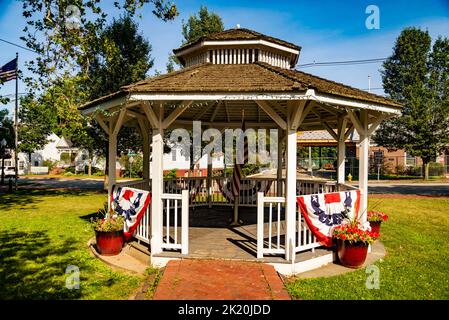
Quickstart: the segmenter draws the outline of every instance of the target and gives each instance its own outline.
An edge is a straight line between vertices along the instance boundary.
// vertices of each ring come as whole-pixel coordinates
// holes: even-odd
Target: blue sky
[[[181,15],[173,22],[163,22],[151,15],[151,6],[147,6],[142,13],[142,19],[138,19],[141,31],[153,46],[152,54],[155,59],[155,64],[150,74],[158,70],[164,72],[168,54],[181,43],[181,23],[205,4],[209,9],[218,13],[223,19],[226,28],[231,28],[237,25],[298,44],[302,47],[299,64],[318,62],[388,57],[391,53],[394,41],[404,27],[416,26],[429,31],[433,39],[440,35],[449,37],[449,0],[421,1],[408,0],[390,1],[363,0],[331,1],[326,0],[318,1],[245,1],[218,0],[202,1],[195,0],[183,1],[176,2]],[[371,75],[371,88],[378,88],[382,86],[379,70],[381,63],[349,66],[313,67],[301,70],[363,89],[368,88],[368,75]],[[0,38],[21,44],[20,38],[24,24],[20,2],[9,0],[0,0]],[[0,42],[0,64],[4,64],[13,58],[18,50],[22,61],[33,58],[33,53]],[[370,30],[365,27],[365,21],[368,16],[365,12],[367,5],[377,5],[380,11],[380,28]],[[0,94],[5,95],[15,92],[12,80],[0,89]],[[113,16],[116,12],[109,3],[105,8]],[[24,91],[23,85],[19,83],[20,91]],[[373,92],[382,94],[382,90],[373,90]]]

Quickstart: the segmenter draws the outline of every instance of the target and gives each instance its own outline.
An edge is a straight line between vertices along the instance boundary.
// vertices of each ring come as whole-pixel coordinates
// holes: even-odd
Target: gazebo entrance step
[[[255,257],[246,256],[248,257],[235,257],[211,253],[210,254],[202,253],[191,253],[187,255],[182,255],[181,253],[174,251],[165,251],[161,253],[153,255],[153,257],[160,258],[183,259],[201,259],[224,260],[231,260],[248,261],[268,263],[277,264],[291,264],[291,261],[285,260],[283,256],[267,256],[262,259],[258,259],[254,256]],[[312,250],[297,253],[295,259],[295,263],[303,262],[331,254],[333,254],[333,250],[325,248],[316,248],[314,252],[310,251]]]
[[[132,241],[127,244],[123,249],[124,252],[143,263],[150,265],[151,259],[149,248],[147,246],[137,242],[138,241]]]

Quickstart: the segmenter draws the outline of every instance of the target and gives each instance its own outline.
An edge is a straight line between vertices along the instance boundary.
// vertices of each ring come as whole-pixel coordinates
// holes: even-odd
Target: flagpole
[[[16,76],[15,78],[16,82],[15,103],[15,113],[14,122],[15,142],[15,153],[14,151],[15,157],[15,191],[17,191],[18,170],[18,165],[19,167],[18,160],[18,52],[16,52]]]

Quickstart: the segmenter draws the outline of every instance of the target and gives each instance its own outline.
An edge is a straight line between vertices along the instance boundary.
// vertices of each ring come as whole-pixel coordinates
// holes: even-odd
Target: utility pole
[[[18,52],[16,52],[16,76],[15,80],[16,80],[15,107],[14,124],[15,144],[14,156],[15,158],[15,179],[14,188],[16,192],[17,190],[18,170],[18,118],[18,60]]]

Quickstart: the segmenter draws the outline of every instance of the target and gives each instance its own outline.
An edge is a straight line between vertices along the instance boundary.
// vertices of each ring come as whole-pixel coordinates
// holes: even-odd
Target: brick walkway
[[[261,263],[224,260],[207,260],[183,259],[170,261],[167,265],[154,295],[155,300],[262,300],[278,299],[283,300],[291,299],[290,298],[281,280],[275,270],[273,266]]]

